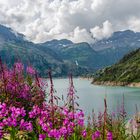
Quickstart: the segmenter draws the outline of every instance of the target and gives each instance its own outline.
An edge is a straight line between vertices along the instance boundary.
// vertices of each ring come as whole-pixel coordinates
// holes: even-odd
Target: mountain
[[[32,64],[42,76],[46,75],[46,71],[51,68],[54,76],[67,76],[68,72],[73,71],[73,74],[78,76],[79,75],[96,72],[98,70],[116,63],[126,54],[135,49],[140,48],[140,33],[136,33],[130,30],[115,32],[110,38],[101,40],[93,44],[89,44],[85,42],[78,43],[74,43],[71,41],[66,39],[58,40],[53,40],[42,43],[36,44],[26,39],[26,37],[22,34],[18,33],[14,31],[10,28],[0,25],[0,54],[4,63],[5,61],[9,67],[15,61],[19,60],[26,64]]]
[[[85,42],[79,43],[74,43],[70,41],[65,39],[63,40],[54,40],[46,42],[41,44],[43,46],[39,48],[42,49],[45,51],[45,49],[49,49],[48,48],[55,52],[59,57],[60,58],[66,62],[71,61],[69,62],[75,63],[82,67],[86,67],[87,68],[91,70],[89,71],[94,71],[94,72],[107,66],[109,66],[116,63],[117,62],[126,54],[138,48],[140,48],[140,33],[136,33],[130,30],[125,30],[127,31],[122,31],[114,32],[112,36],[110,38],[106,39],[104,39],[93,44],[89,44]]]
[[[45,47],[46,45],[48,49],[49,48],[55,50],[55,51],[60,50],[60,49],[68,46],[74,44],[72,41],[65,39],[58,40],[54,39],[53,40],[45,42],[46,43],[43,43],[39,44],[43,47],[41,48],[47,48]]]
[[[140,48],[140,33],[138,32],[136,33],[132,31],[128,30],[124,31],[122,31],[114,32],[112,36],[110,38],[101,40],[102,41],[98,41],[92,45],[92,47],[101,57],[100,62],[100,66],[104,67],[107,66],[114,64],[120,60],[126,54],[138,48]]]
[[[106,39],[101,40],[95,43],[95,45],[94,43],[92,47],[97,51],[98,51],[114,48],[114,49],[117,48],[130,47],[130,46],[132,47],[137,45],[138,43],[139,45],[140,39],[140,33],[138,32],[134,32],[130,30],[124,30],[126,31],[122,31],[114,32],[112,36]]]
[[[108,82],[117,82],[115,83],[119,82],[124,84],[125,82],[125,84],[137,82],[140,82],[140,49],[136,49],[138,50],[133,51],[130,53],[126,55],[117,63],[112,66],[106,68],[99,71],[94,75],[94,79],[93,83]]]
[[[45,51],[49,48],[50,49],[56,53],[63,61],[67,63],[67,62],[71,62],[72,64],[76,64],[78,66],[86,68],[90,71],[94,71],[98,69],[98,63],[96,63],[97,59],[99,59],[99,56],[89,44],[85,42],[79,43],[74,43],[68,40],[64,39],[62,40],[54,40],[50,41],[40,44],[40,45],[39,49]]]
[[[87,73],[87,69],[76,65],[70,62],[66,63],[53,51],[51,49],[47,48],[44,50],[42,44],[34,44],[34,43],[27,40],[24,35],[15,32],[10,28],[8,28],[4,26],[0,25],[0,55],[3,61],[4,62],[10,67],[16,61],[20,61],[25,64],[25,65],[30,64],[37,69],[38,73],[42,76],[46,76],[47,74],[47,70],[52,68],[53,76],[64,76],[69,75],[67,74],[72,70],[74,75],[80,75],[83,73]]]
[[[84,43],[79,43],[70,45],[61,49],[60,52],[63,60],[68,61],[70,61],[77,64],[78,65],[93,69],[94,69],[94,66],[97,67],[97,63],[94,62],[97,60],[98,54],[97,55],[96,51],[94,51],[88,43],[82,42]]]

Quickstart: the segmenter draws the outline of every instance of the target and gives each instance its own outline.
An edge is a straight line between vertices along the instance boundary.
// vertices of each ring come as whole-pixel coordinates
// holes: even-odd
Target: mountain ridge
[[[65,63],[55,52],[48,48],[45,51],[41,49],[39,49],[41,46],[41,44],[34,44],[34,43],[29,41],[24,38],[24,35],[19,34],[15,35],[15,32],[10,28],[5,27],[1,25],[0,26],[0,54],[3,61],[5,63],[9,66],[13,65],[14,62],[19,60],[26,65],[29,64],[36,68],[39,74],[39,75],[43,76],[43,77],[47,75],[47,71],[48,69],[52,69],[52,74],[57,77],[60,76],[66,76],[71,70],[71,66],[74,66],[73,75],[79,75],[79,74],[82,70],[82,73],[86,73],[87,69],[85,68],[78,67],[70,62],[69,63]]]
[[[96,72],[96,71],[105,67],[113,64],[119,61],[123,56],[129,52],[133,51],[135,49],[140,48],[140,33],[136,33],[130,30],[124,31],[115,32],[110,38],[99,41],[94,44],[89,44],[86,42],[77,43],[73,43],[72,41],[65,39],[58,40],[56,39],[42,43],[34,43],[26,39],[27,38],[23,35],[14,31],[10,28],[8,28],[2,25],[0,25],[0,54],[2,58],[4,62],[5,60],[8,65],[13,64],[13,60],[16,59],[20,59],[25,63],[29,63],[38,70],[41,75],[45,75],[46,68],[47,69],[51,68],[54,72],[54,76],[63,76],[68,74],[68,71],[73,71],[74,75],[80,76],[84,74]]]

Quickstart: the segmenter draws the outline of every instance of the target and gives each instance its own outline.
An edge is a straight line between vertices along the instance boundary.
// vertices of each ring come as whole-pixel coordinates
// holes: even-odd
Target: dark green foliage
[[[138,49],[130,53],[129,54],[124,56],[123,59],[122,59],[116,64],[110,67],[108,67],[97,72],[95,77],[95,81],[109,81],[124,82],[129,83],[136,82],[140,82],[140,49]]]

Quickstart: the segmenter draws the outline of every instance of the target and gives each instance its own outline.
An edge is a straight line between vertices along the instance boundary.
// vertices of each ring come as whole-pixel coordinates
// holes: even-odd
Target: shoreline
[[[130,83],[126,82],[122,82],[108,81],[94,81],[93,79],[92,84],[97,85],[111,86],[117,86],[130,87],[135,87],[140,88],[140,82],[137,83],[135,82]]]

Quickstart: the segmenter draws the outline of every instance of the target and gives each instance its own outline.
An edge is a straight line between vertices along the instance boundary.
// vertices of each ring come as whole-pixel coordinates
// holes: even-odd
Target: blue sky
[[[140,32],[140,0],[132,0],[134,1],[128,0],[0,0],[0,24],[8,26],[12,28],[18,32],[25,34],[27,38],[35,42],[43,42],[54,39],[62,39],[64,38],[72,40],[74,42],[80,42],[85,41],[93,44],[95,40],[99,40],[111,36],[114,31],[130,29],[136,32]]]

